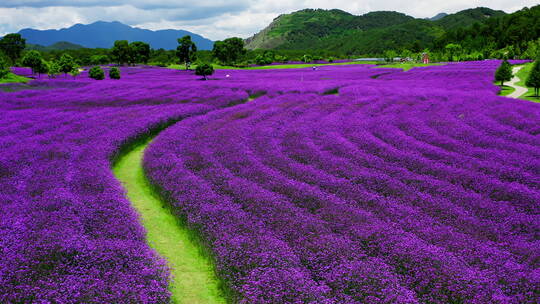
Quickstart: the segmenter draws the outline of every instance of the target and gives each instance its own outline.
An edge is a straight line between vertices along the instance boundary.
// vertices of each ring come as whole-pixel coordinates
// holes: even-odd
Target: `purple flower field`
[[[540,299],[540,104],[496,96],[498,88],[491,83],[499,61],[482,61],[412,69],[406,72],[363,65],[277,70],[219,70],[205,82],[191,72],[147,67],[122,68],[122,80],[93,81],[84,73],[77,78],[38,79],[24,86],[0,86],[0,250],[0,303],[168,303],[168,272],[164,263],[145,243],[144,231],[111,170],[111,164],[127,145],[171,125],[159,133],[145,153],[144,166],[150,180],[170,202],[175,213],[199,234],[214,258],[218,275],[233,292],[239,303],[538,303]]]

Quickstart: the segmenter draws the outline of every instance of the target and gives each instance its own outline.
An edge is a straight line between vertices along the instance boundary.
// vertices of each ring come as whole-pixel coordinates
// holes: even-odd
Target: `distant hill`
[[[393,12],[373,12],[360,16],[356,16],[344,11],[336,9],[331,10],[315,9],[306,9],[294,13],[281,15],[274,19],[272,23],[266,28],[252,37],[246,40],[246,48],[251,49],[263,48],[267,49],[275,48],[298,49],[305,48],[311,44],[330,36],[342,35],[349,31],[364,31],[378,28],[382,28],[394,25],[401,24],[414,19],[414,18],[401,13]]]
[[[144,29],[136,28],[117,22],[107,22],[99,21],[88,25],[76,24],[68,28],[57,30],[46,30],[24,29],[19,32],[23,37],[27,39],[27,43],[47,46],[60,42],[67,42],[90,48],[111,48],[116,40],[141,41],[148,43],[155,49],[175,49],[177,45],[177,39],[187,35],[191,35],[192,39],[200,50],[210,50],[214,46],[212,41],[201,36],[184,30],[159,30],[155,31]]]
[[[435,16],[431,18],[425,18],[431,21],[436,21],[445,17],[449,15],[446,13],[440,13]]]
[[[384,11],[374,12],[358,16],[339,10],[307,9],[279,16],[265,29],[246,40],[247,49],[260,49],[323,50],[330,50],[350,54],[362,53],[367,54],[379,53],[389,49],[412,49],[417,51],[430,46],[448,31],[458,28],[467,27],[475,23],[507,15],[502,11],[497,11],[481,7],[466,10],[453,14],[441,13],[431,19],[419,19],[397,12]]]
[[[497,10],[493,10],[488,8],[482,7],[477,8],[464,10],[454,14],[448,15],[444,17],[433,21],[438,25],[439,25],[445,29],[456,29],[456,28],[469,26],[477,22],[481,22],[487,19],[507,15],[504,11]]]
[[[435,46],[441,48],[450,43],[460,43],[464,48],[479,49],[485,48],[490,49],[500,49],[510,46],[516,49],[525,49],[529,41],[540,39],[540,5],[529,8],[524,8],[511,14],[501,15],[493,17],[484,17],[482,22],[473,23],[465,27],[452,27],[439,39],[435,42]]]
[[[35,44],[28,44],[27,42],[26,49],[29,50],[48,51],[61,50],[59,51],[68,50],[75,50],[84,48],[83,46],[76,44],[64,41],[60,41],[55,43],[48,46],[44,46]]]

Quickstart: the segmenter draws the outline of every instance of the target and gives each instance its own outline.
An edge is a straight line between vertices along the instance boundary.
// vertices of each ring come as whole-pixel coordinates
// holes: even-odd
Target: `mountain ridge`
[[[202,36],[188,31],[182,30],[167,29],[154,31],[130,26],[117,21],[108,22],[102,21],[97,21],[89,24],[84,24],[78,23],[66,28],[58,29],[38,30],[29,28],[23,29],[18,32],[29,44],[44,45],[51,45],[62,41],[83,46],[89,48],[109,48],[113,46],[115,40],[142,41],[150,44],[153,49],[175,49],[177,45],[177,38],[187,35],[191,35],[193,40],[199,49],[204,50],[211,50],[214,42]]]
[[[376,11],[357,16],[341,10],[306,9],[287,14],[283,14],[274,19],[271,24],[258,33],[246,39],[246,49],[321,49],[338,50],[348,53],[358,51],[362,53],[382,52],[386,49],[412,48],[416,49],[428,47],[431,43],[445,34],[445,32],[456,28],[470,26],[476,22],[480,22],[488,18],[507,15],[502,11],[498,11],[483,7],[473,8],[450,14],[441,13],[434,17],[426,19],[416,18],[395,11]]]

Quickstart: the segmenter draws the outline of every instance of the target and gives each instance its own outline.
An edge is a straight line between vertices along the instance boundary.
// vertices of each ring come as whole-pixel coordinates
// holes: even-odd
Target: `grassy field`
[[[498,83],[494,83],[501,89],[499,93],[500,96],[506,96],[511,94],[516,90],[513,87],[507,86],[506,85],[502,86],[497,82]]]
[[[7,83],[25,83],[31,80],[31,79],[21,76],[16,75],[12,73],[9,73],[7,77],[0,79],[0,84]]]
[[[378,62],[368,61],[353,61],[351,62],[330,63],[322,64],[311,63],[301,64],[293,64],[273,65],[257,66],[242,68],[235,67],[229,66],[225,66],[213,64],[215,69],[232,69],[255,70],[278,69],[308,68],[321,66],[336,65],[342,65],[365,64],[370,64],[374,65],[379,63]],[[429,66],[438,65],[442,64],[434,64],[412,63],[391,63],[389,64],[379,65],[379,67],[396,68],[400,68],[406,71],[412,68],[417,67]],[[185,69],[185,66],[176,64],[177,65],[170,65],[169,68],[178,69]],[[192,69],[196,69],[196,65],[192,65]]]
[[[115,165],[113,169],[114,174],[122,183],[127,192],[127,196],[140,215],[140,219],[147,232],[147,240],[150,246],[156,250],[168,262],[173,278],[170,287],[173,303],[201,304],[226,303],[225,299],[222,295],[219,286],[219,281],[216,277],[210,260],[203,255],[199,247],[192,239],[188,230],[180,225],[178,220],[171,213],[168,208],[164,208],[164,202],[157,196],[149,185],[143,171],[142,164],[142,158],[144,150],[148,143],[137,147],[122,157]]]
[[[518,71],[517,75],[520,79],[520,81],[516,84],[523,87],[527,87],[525,84],[527,78],[533,66],[533,63],[526,63],[523,68],[519,71]],[[540,102],[540,97],[534,96],[534,89],[532,88],[528,88],[528,92],[520,97],[520,99],[523,99],[535,102]]]

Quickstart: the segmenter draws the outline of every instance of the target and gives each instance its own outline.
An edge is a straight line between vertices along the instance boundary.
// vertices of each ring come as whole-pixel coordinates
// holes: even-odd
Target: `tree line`
[[[51,79],[61,74],[68,75],[75,77],[80,74],[81,61],[74,57],[68,52],[63,53],[58,57],[49,58],[49,60],[36,50],[24,51],[26,47],[26,40],[19,34],[9,34],[0,39],[0,79],[9,74],[9,66],[18,65],[30,67],[33,73],[38,75],[47,74]],[[216,41],[211,52],[205,51],[199,51],[189,35],[177,39],[178,47],[173,52],[173,59],[169,58],[165,65],[169,65],[171,61],[176,63],[183,64],[188,71],[193,63],[197,66],[195,73],[206,78],[214,73],[213,62],[229,66],[247,66],[248,51],[244,47],[244,40],[237,37],[228,38],[222,41]],[[140,41],[130,42],[126,40],[117,40],[112,48],[105,53],[98,49],[99,54],[90,55],[90,65],[97,65],[88,72],[90,77],[99,80],[104,79],[104,71],[98,66],[113,63],[120,65],[148,64],[154,54],[158,53],[162,56],[165,50],[152,50],[149,44]],[[260,65],[270,64],[274,62],[286,62],[289,58],[272,50],[252,51],[251,62]],[[431,54],[435,60],[444,58],[448,61],[463,59],[464,49],[460,43],[450,43],[444,46],[444,52]],[[383,55],[388,62],[401,55],[404,59],[412,57],[419,61],[420,54],[431,52],[428,49],[414,53],[405,49],[400,53],[388,49]],[[495,79],[503,85],[504,81],[508,81],[513,77],[510,65],[505,60],[496,72]],[[537,61],[527,81],[527,85],[534,87],[537,94],[540,86],[540,74]],[[304,53],[299,59],[304,62],[311,62],[324,59],[322,57]],[[110,79],[120,79],[120,69],[111,67],[109,74]],[[529,48],[538,54],[540,50],[540,38],[535,42],[529,43]],[[472,55],[471,60],[480,60],[484,58],[482,53],[476,57]],[[330,55],[326,60],[330,62],[335,59]],[[505,58],[512,58],[507,54],[503,54]]]

